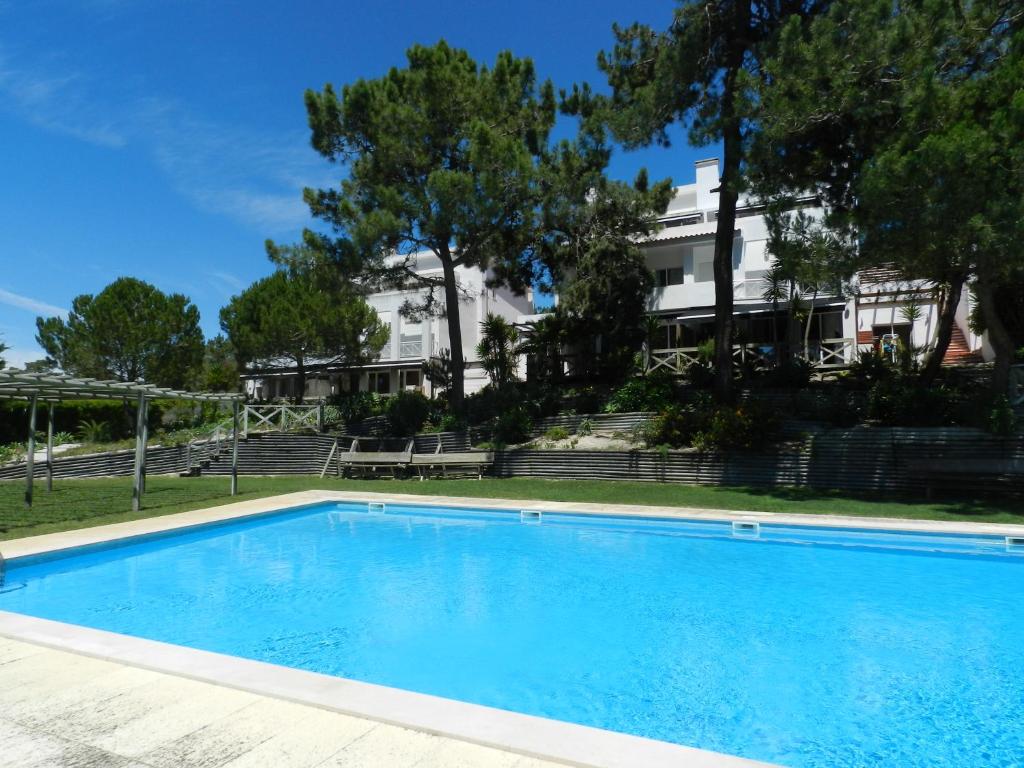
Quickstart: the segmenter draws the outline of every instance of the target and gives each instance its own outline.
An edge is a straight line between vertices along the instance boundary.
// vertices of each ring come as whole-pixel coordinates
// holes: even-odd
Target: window
[[[388,329],[389,336],[380,352],[379,357],[385,359],[393,358],[392,337],[391,339],[392,329],[391,311],[378,311],[377,314],[382,326]]]
[[[767,240],[752,240],[744,243],[744,262],[746,270],[763,268],[769,262],[769,255],[767,249]]]
[[[400,348],[400,352],[399,356],[402,358],[417,358],[422,357],[422,324],[418,322],[410,322],[403,319],[401,323]]]
[[[380,394],[388,394],[390,391],[390,371],[371,371],[368,375],[368,391]]]
[[[419,388],[421,381],[421,372],[418,370],[405,370],[399,372],[400,388],[404,389],[415,388]]]
[[[714,244],[695,246],[693,250],[693,269],[695,282],[712,282],[714,278],[713,262],[714,258]]]
[[[682,267],[674,268],[659,269],[655,271],[655,279],[657,287],[663,287],[680,284],[684,283],[684,271]]]

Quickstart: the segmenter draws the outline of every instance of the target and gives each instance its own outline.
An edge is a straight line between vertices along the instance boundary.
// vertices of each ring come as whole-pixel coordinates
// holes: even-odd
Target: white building
[[[645,244],[648,265],[655,276],[655,286],[650,299],[649,312],[662,321],[663,334],[652,351],[652,365],[683,373],[696,354],[698,344],[713,337],[715,293],[713,275],[714,244],[717,221],[719,175],[717,158],[697,162],[695,183],[676,187],[674,197],[660,221],[664,227]],[[888,339],[895,337],[919,350],[934,342],[937,307],[934,286],[924,281],[901,281],[889,270],[867,270],[856,277],[849,296],[823,295],[815,297],[808,345],[802,352],[814,367],[822,369],[845,367],[857,359],[858,352],[887,344]],[[764,277],[774,261],[767,248],[769,234],[761,205],[742,197],[738,203],[733,257],[735,313],[739,338],[734,346],[734,357],[768,363],[774,358],[775,338],[785,341],[785,302],[775,307],[763,297],[767,286]],[[982,347],[982,340],[970,332],[967,322],[970,298],[966,288],[957,313],[953,340],[945,360],[955,362],[972,359]],[[813,200],[807,199],[802,206],[809,215],[821,214]]]
[[[385,291],[367,296],[367,303],[375,309],[381,321],[391,329],[390,337],[376,361],[360,367],[343,366],[320,362],[308,366],[304,398],[317,399],[348,392],[365,391],[387,394],[404,390],[418,390],[431,395],[430,383],[424,380],[422,369],[424,362],[450,348],[447,319],[435,316],[416,323],[401,316],[400,311],[405,303],[415,304],[427,293],[425,287]],[[486,286],[487,273],[475,268],[458,267],[456,271],[461,296],[460,315],[463,354],[466,362],[465,391],[470,394],[482,388],[488,382],[475,351],[480,338],[480,324],[488,314],[499,315],[511,321],[532,311],[531,296],[518,296],[506,289],[491,289]],[[294,367],[287,364],[253,366],[244,377],[248,394],[259,401],[295,397],[297,384]],[[442,269],[438,259],[430,252],[415,255],[417,273],[427,276],[440,276]],[[443,293],[439,298],[443,307]]]

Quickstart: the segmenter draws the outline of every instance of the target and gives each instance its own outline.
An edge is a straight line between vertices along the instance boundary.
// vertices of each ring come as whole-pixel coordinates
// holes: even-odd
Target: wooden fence
[[[999,438],[978,430],[959,428],[898,428],[862,427],[824,430],[807,436],[785,449],[755,454],[716,454],[687,450],[674,451],[508,450],[496,452],[494,474],[503,477],[525,476],[558,479],[612,479],[695,484],[747,486],[796,486],[864,492],[923,492],[929,484],[915,469],[928,459],[954,466],[959,462],[969,466],[1024,465],[1024,436]],[[239,473],[251,475],[319,475],[336,437],[321,434],[263,433],[239,442]],[[131,475],[134,452],[129,450],[85,456],[57,457],[54,461],[54,478]],[[148,447],[147,470],[150,474],[173,473],[185,470],[186,446]],[[416,435],[415,452],[432,454],[441,440],[445,452],[464,450],[472,443],[466,433],[436,433]],[[992,477],[981,473],[975,479],[967,475],[961,485],[964,493],[981,494],[996,490]],[[0,466],[0,480],[24,479],[25,463]],[[230,473],[230,459],[223,458],[203,467],[203,474],[222,475]],[[1002,478],[997,490],[1024,490],[1024,481],[1019,477]],[[38,461],[34,468],[35,477],[45,476],[45,464]]]

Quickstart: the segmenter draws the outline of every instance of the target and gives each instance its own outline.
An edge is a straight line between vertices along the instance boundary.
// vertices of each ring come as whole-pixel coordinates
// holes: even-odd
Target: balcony
[[[798,354],[799,358],[808,362],[813,369],[820,370],[843,368],[854,362],[856,353],[855,339],[846,338],[828,338],[830,339],[813,340]],[[689,366],[698,361],[698,347],[677,347],[679,348],[653,349],[650,354],[650,371],[662,369],[678,374],[684,374]],[[779,359],[779,352],[773,343],[734,344],[732,352],[735,364],[752,364],[757,368],[767,369],[775,367]]]
[[[423,345],[421,337],[405,337],[400,342],[399,357],[402,359],[419,359],[423,357]]]

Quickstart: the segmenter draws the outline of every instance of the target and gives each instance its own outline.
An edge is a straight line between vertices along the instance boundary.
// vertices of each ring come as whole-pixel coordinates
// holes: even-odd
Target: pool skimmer
[[[539,510],[520,510],[520,521],[526,523],[538,523],[542,522],[542,512]]]
[[[382,515],[386,513],[386,502],[369,502],[367,506],[367,512],[370,514],[375,514]]]
[[[758,522],[750,521],[734,520],[732,523],[732,536],[739,538],[747,538],[756,539],[760,537],[760,526]]]
[[[1024,555],[1024,536],[1008,536],[1005,538],[1006,550],[1008,553]]]

